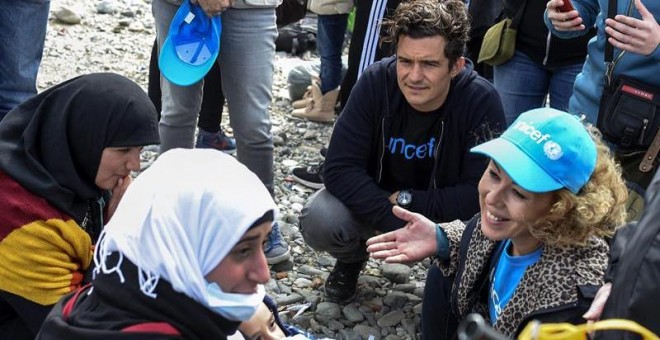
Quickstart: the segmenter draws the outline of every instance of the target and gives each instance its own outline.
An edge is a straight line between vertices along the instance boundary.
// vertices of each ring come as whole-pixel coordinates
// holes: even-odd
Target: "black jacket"
[[[660,221],[660,172],[657,172],[647,190],[645,195],[646,207],[639,221],[628,224],[617,232],[612,244],[610,266],[608,270],[609,277],[605,279],[612,282],[611,293],[600,319],[619,318],[632,320],[646,327],[655,333],[660,334]],[[600,333],[598,339],[622,339],[633,338],[630,333],[625,335],[618,332],[608,331]]]
[[[550,67],[558,67],[584,63],[587,52],[587,43],[595,34],[595,28],[591,28],[588,33],[579,37],[570,39],[562,39],[550,34],[542,18],[546,7],[547,1],[532,0],[504,0],[504,14],[509,18],[514,18],[519,9],[526,2],[527,4],[517,30],[516,39],[516,49],[524,53],[539,65]]]
[[[138,269],[125,256],[120,267],[125,281],[121,284],[118,273],[98,274],[91,285],[68,295],[58,302],[46,319],[36,339],[42,340],[99,339],[207,339],[211,340],[224,339],[237,330],[239,323],[226,320],[206,307],[183,294],[175,291],[169,283],[163,279],[159,280],[155,290],[156,298],[152,298],[143,294],[139,288]]]
[[[370,66],[356,84],[342,113],[338,119],[331,138],[325,163],[324,178],[325,187],[366,224],[378,230],[389,231],[402,227],[405,223],[393,215],[388,197],[392,193],[380,188],[383,171],[396,171],[396,169],[383,169],[384,138],[389,135],[391,117],[404,111],[409,105],[398,86],[395,57],[388,57]],[[451,82],[449,93],[444,105],[442,124],[432,177],[428,179],[428,187],[412,190],[413,200],[410,210],[417,212],[437,221],[449,221],[455,219],[468,219],[479,210],[477,184],[487,165],[486,157],[468,151],[473,147],[499,134],[505,125],[501,101],[493,86],[473,71],[472,63],[468,60],[465,67]]]

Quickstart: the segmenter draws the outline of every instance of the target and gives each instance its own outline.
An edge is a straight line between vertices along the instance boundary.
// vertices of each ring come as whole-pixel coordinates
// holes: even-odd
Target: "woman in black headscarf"
[[[130,181],[130,172],[139,170],[139,154],[142,146],[159,143],[157,113],[148,97],[137,84],[117,74],[91,74],[72,79],[44,91],[9,112],[0,125],[0,249],[0,333],[5,338],[34,338],[42,322],[52,306],[61,297],[80,285],[92,259],[93,247],[104,224],[110,218]]]

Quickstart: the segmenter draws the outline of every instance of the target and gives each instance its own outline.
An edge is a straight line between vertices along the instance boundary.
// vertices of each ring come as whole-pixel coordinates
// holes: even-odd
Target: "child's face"
[[[280,328],[275,321],[275,318],[273,314],[264,303],[262,303],[255,314],[247,321],[240,323],[239,330],[247,340],[259,340],[282,339],[286,337],[284,333]]]

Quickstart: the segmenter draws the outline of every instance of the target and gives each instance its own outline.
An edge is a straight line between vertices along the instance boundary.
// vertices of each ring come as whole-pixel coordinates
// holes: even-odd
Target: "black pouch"
[[[603,93],[600,104],[597,126],[607,141],[623,149],[636,150],[646,150],[651,144],[660,126],[660,88],[654,87],[625,76],[620,76],[603,89]]]

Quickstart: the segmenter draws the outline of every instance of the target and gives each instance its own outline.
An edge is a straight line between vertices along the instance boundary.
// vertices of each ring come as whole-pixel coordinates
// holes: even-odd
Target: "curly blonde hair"
[[[616,228],[622,225],[626,218],[626,209],[625,205],[628,195],[620,165],[616,163],[609,149],[602,140],[600,132],[594,126],[586,126],[587,130],[596,144],[597,152],[597,161],[595,169],[589,180],[577,195],[566,189],[560,189],[557,193],[557,200],[546,215],[529,229],[535,237],[545,243],[558,246],[579,245],[585,245],[590,236],[612,236]]]
[[[395,50],[402,34],[415,39],[437,36],[442,36],[445,40],[444,54],[452,66],[461,56],[466,43],[469,39],[470,21],[466,6],[462,0],[448,0],[444,1],[432,0],[411,0],[400,3],[392,15],[383,21],[382,25],[386,31],[381,40],[392,45]]]

